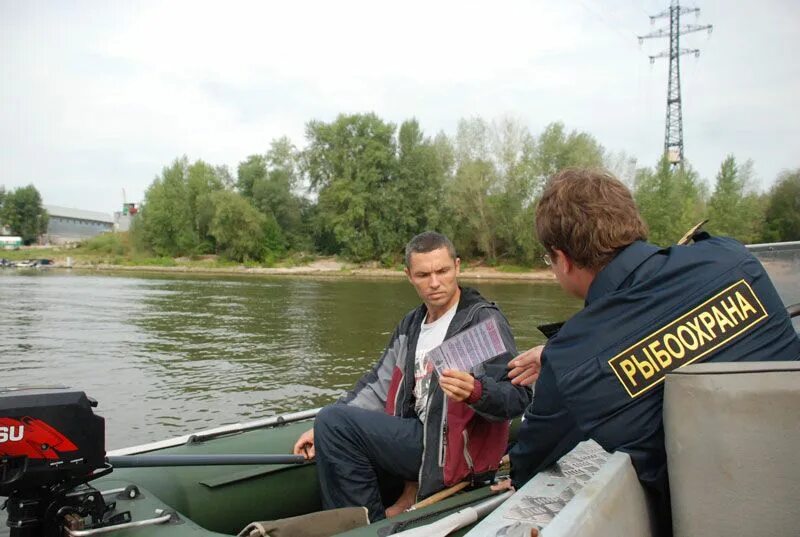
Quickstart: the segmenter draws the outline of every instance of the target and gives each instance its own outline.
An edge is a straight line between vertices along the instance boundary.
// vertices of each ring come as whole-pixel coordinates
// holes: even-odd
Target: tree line
[[[7,193],[4,187],[0,184],[0,232],[5,226],[12,235],[20,237],[26,245],[37,241],[40,236],[46,233],[49,217],[42,205],[42,201],[39,191],[32,185],[21,187]]]
[[[135,248],[160,256],[220,255],[231,260],[270,262],[295,251],[341,256],[356,262],[377,261],[389,266],[400,263],[404,243],[416,233],[432,228],[450,235],[463,258],[488,262],[536,265],[544,252],[533,231],[535,206],[547,177],[567,166],[606,167],[628,184],[650,229],[650,239],[661,246],[673,243],[695,224],[708,217],[707,230],[749,243],[800,240],[800,169],[784,172],[768,193],[757,192],[752,161],[739,162],[731,155],[722,162],[711,188],[688,163],[673,169],[665,159],[651,167],[639,167],[627,154],[610,152],[588,133],[568,129],[561,123],[552,123],[536,136],[519,121],[507,118],[491,122],[481,118],[461,119],[454,135],[426,135],[415,118],[396,125],[371,113],[342,115],[330,122],[310,121],[305,128],[305,147],[299,149],[286,137],[274,140],[264,154],[250,155],[238,164],[234,174],[226,167],[180,157],[163,169],[146,191],[141,210],[130,232]]]
[[[399,263],[406,240],[422,230],[437,229],[451,236],[462,256],[492,263],[535,264],[543,252],[534,235],[534,209],[546,178],[566,166],[607,167],[631,187],[650,230],[650,239],[657,244],[670,245],[701,219],[709,218],[708,231],[734,237],[746,243],[800,239],[800,169],[784,173],[769,193],[756,192],[752,161],[740,163],[731,155],[722,163],[711,190],[688,163],[674,169],[664,159],[651,168],[638,168],[626,154],[609,152],[589,133],[568,130],[561,122],[549,125],[535,137],[521,122],[509,118],[491,122],[478,118],[460,120],[455,134],[427,136],[414,118],[397,126],[372,114],[341,115],[332,122],[310,121],[306,126],[306,146],[300,150],[286,138],[275,140],[264,154],[251,155],[238,164],[235,177],[227,169],[184,158],[175,160],[149,187],[134,232],[142,247],[167,256],[217,253],[236,260],[271,260],[294,250],[340,255],[357,262],[377,260],[386,265]]]

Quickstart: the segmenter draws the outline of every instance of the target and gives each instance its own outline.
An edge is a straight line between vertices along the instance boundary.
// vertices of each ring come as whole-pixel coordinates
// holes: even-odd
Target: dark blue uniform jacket
[[[618,450],[629,453],[642,484],[650,490],[656,509],[660,512],[662,529],[669,526],[669,503],[662,412],[664,374],[688,363],[707,361],[763,361],[800,359],[800,342],[781,301],[761,264],[737,241],[701,234],[695,237],[696,244],[665,249],[643,242],[635,242],[623,250],[596,276],[585,299],[585,308],[570,319],[544,347],[541,372],[515,447],[511,451],[513,485],[519,487],[585,439],[592,438],[608,451]]]

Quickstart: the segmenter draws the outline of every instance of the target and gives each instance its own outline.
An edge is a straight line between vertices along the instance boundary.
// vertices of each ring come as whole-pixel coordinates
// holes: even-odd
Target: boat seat
[[[541,537],[652,537],[653,518],[647,504],[645,492],[639,481],[628,454],[620,452],[608,454],[595,442],[590,440],[581,443],[551,467],[539,473],[524,485],[508,500],[472,529],[465,537],[480,537],[504,535],[511,536],[530,535],[532,529],[539,529]]]
[[[666,377],[664,399],[664,424],[672,507],[674,537],[705,535],[797,535],[800,530],[800,468],[798,450],[800,443],[800,361],[787,362],[704,363],[684,366]]]

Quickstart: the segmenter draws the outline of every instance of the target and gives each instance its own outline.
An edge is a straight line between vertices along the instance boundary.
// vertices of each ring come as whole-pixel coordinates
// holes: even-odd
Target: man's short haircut
[[[607,265],[621,249],[638,240],[646,240],[648,231],[629,189],[608,171],[588,168],[566,168],[553,176],[547,183],[536,210],[536,230],[539,240],[551,255],[555,249],[563,251],[580,267],[598,271]]]
[[[443,234],[433,231],[425,231],[412,238],[407,244],[405,248],[404,262],[406,267],[410,269],[411,254],[416,253],[427,253],[442,248],[446,248],[451,258],[455,260],[457,256],[455,248],[452,242]]]

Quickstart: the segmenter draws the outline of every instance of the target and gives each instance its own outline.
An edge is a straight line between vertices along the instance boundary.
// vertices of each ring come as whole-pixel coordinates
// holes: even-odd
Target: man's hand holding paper
[[[480,395],[480,385],[471,373],[474,367],[505,352],[506,348],[500,335],[496,320],[492,318],[477,325],[447,340],[439,346],[431,350],[427,356],[433,365],[439,377],[439,384],[449,399],[456,401],[472,403],[471,399],[478,399]]]
[[[451,399],[458,402],[467,400],[472,394],[474,389],[475,381],[474,377],[470,374],[466,372],[449,369],[445,369],[442,373],[439,379],[439,384],[447,396]]]

